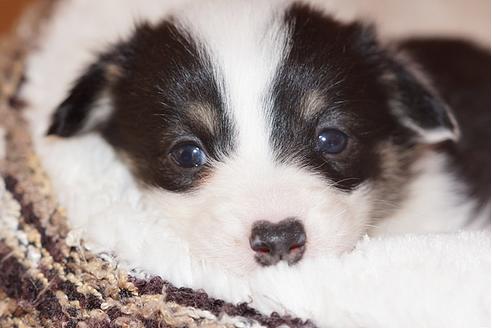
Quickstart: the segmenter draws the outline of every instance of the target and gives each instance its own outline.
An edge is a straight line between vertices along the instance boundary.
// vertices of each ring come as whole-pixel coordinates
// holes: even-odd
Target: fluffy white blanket
[[[63,98],[71,82],[101,45],[127,34],[136,18],[159,19],[180,0],[109,0],[101,1],[72,0],[63,2],[44,32],[39,47],[29,58],[26,87],[21,91],[30,104],[28,115],[38,151],[58,193],[61,204],[67,209],[73,228],[74,243],[81,237],[91,236],[87,242],[97,251],[117,251],[122,261],[149,272],[161,274],[175,284],[204,289],[213,296],[232,301],[252,301],[252,305],[265,312],[285,312],[311,319],[321,327],[490,327],[490,232],[465,232],[437,235],[411,235],[381,239],[363,239],[352,253],[341,257],[306,261],[292,268],[278,266],[247,277],[237,277],[187,258],[186,251],[170,234],[162,234],[162,244],[149,248],[145,244],[128,247],[121,242],[129,234],[149,234],[153,232],[140,229],[143,220],[156,220],[155,214],[146,206],[130,176],[111,151],[98,136],[90,135],[67,141],[50,140],[43,137],[50,113]],[[455,28],[448,28],[434,19],[419,22],[430,31],[455,32]],[[148,262],[142,255],[145,246],[147,252],[162,252],[162,264]],[[448,9],[450,16],[457,15],[461,7],[453,4]],[[343,8],[343,15],[350,16],[352,8]],[[412,29],[406,30],[401,25],[399,29],[403,35]],[[336,7],[338,1],[331,1],[328,7]],[[443,9],[449,2],[437,1]],[[471,35],[470,31],[464,29],[462,35]],[[375,1],[380,5],[385,1]]]

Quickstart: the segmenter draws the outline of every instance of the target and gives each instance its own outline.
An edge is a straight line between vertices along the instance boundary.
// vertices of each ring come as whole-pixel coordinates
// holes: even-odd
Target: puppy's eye
[[[204,151],[199,147],[194,144],[181,144],[174,147],[171,151],[170,156],[174,160],[176,164],[184,168],[194,168],[199,167],[205,164],[207,159]]]
[[[325,129],[319,133],[317,143],[317,150],[323,154],[337,154],[342,152],[346,148],[348,140],[348,136],[344,133],[336,129]]]

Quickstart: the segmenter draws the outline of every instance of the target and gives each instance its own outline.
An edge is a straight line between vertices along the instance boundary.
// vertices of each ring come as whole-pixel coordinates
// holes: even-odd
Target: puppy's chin
[[[276,224],[287,218],[296,218],[305,229],[306,243],[304,255],[299,263],[308,258],[314,259],[320,257],[335,255],[351,250],[367,229],[369,208],[368,189],[364,184],[352,192],[342,192],[332,187],[327,187],[325,180],[309,171],[291,166],[259,166],[244,159],[239,159],[219,165],[202,185],[195,190],[183,193],[177,193],[155,188],[146,188],[143,192],[150,207],[156,208],[162,215],[162,222],[148,222],[149,225],[165,224],[189,249],[192,259],[219,266],[238,275],[248,274],[264,268],[255,258],[255,253],[250,246],[250,238],[255,222],[266,221]]]

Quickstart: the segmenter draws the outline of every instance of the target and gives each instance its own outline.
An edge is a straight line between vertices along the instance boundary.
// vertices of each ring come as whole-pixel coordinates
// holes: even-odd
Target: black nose
[[[275,264],[282,260],[286,261],[290,265],[297,263],[302,257],[304,253],[306,245],[306,235],[304,227],[300,221],[292,218],[288,218],[278,223],[271,223],[267,221],[259,221],[254,223],[250,239],[250,246],[256,252],[255,257],[256,261],[262,265],[267,266]]]

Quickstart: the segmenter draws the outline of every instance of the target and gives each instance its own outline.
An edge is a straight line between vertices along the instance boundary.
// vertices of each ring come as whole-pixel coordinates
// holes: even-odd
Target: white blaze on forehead
[[[226,109],[233,120],[237,133],[237,152],[242,156],[269,157],[270,152],[268,142],[270,129],[267,117],[271,103],[268,96],[274,77],[285,50],[286,44],[287,27],[283,22],[283,14],[289,1],[264,1],[258,0],[250,1],[220,0],[213,2],[201,2],[177,15],[184,29],[191,32],[192,37],[197,38],[205,47],[212,60],[217,80],[221,85],[221,93],[226,105]]]

